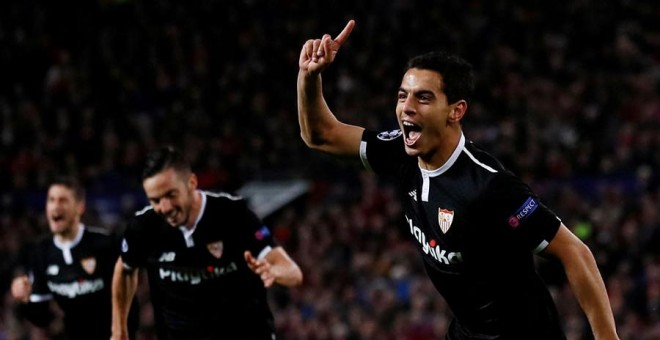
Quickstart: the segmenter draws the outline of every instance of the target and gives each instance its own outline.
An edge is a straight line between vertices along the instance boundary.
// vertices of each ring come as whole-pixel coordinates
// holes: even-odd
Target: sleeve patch
[[[515,213],[508,218],[508,223],[511,227],[516,228],[538,208],[538,204],[533,197],[529,197],[521,206]]]
[[[395,129],[397,130],[386,131],[380,132],[377,136],[378,139],[385,141],[390,141],[402,135],[402,131],[399,129]]]
[[[268,228],[266,226],[262,226],[262,228],[257,231],[256,230],[255,237],[258,240],[262,240],[270,236],[270,232]]]

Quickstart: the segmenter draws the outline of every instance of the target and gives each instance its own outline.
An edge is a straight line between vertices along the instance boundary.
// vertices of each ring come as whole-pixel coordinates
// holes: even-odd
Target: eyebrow
[[[148,199],[151,201],[154,201],[159,200],[163,197],[167,196],[176,191],[176,189],[171,189],[167,191],[162,195],[153,197],[149,197],[148,195]]]
[[[411,91],[406,89],[400,86],[398,92],[412,93],[416,96],[422,95],[429,94],[433,95],[435,98],[435,93],[431,90],[426,89],[414,90]]]

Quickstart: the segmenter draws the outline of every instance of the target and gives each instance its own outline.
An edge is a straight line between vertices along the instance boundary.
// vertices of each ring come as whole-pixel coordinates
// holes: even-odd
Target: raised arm
[[[116,263],[112,281],[112,340],[126,340],[129,338],[128,319],[129,310],[137,288],[138,282],[138,270],[127,270],[124,266],[121,256]]]
[[[298,116],[302,139],[311,148],[340,156],[358,156],[363,128],[339,122],[328,106],[323,96],[321,72],[333,62],[341,46],[347,39],[356,24],[351,19],[340,34],[334,39],[327,33],[320,39],[310,39],[303,46],[300,54],[297,87]]]
[[[559,259],[562,263],[571,288],[588,319],[593,333],[596,340],[613,339],[618,339],[615,327],[615,323],[605,286],[592,253],[587,246],[572,233],[562,224],[556,236],[549,244],[545,251]]]
[[[261,277],[265,287],[269,287],[274,283],[289,287],[300,285],[303,279],[303,274],[299,267],[290,257],[287,253],[281,246],[277,246],[270,251],[263,259],[255,259],[249,251],[245,251],[244,256],[249,268],[254,272]]]

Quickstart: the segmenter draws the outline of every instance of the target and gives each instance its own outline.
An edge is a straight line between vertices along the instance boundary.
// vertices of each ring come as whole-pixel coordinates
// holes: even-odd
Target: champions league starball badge
[[[377,138],[381,140],[386,141],[392,140],[402,135],[402,131],[399,129],[395,129],[397,130],[386,131],[380,132],[377,136]]]

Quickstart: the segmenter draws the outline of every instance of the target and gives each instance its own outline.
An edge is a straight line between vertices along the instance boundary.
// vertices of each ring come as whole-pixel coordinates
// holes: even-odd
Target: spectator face
[[[183,174],[178,172],[172,168],[168,168],[143,181],[143,187],[152,207],[155,211],[166,219],[167,223],[174,227],[185,225],[189,222],[192,206],[193,196],[197,187],[197,182],[195,174]]]
[[[80,223],[80,219],[84,211],[84,202],[77,200],[72,190],[64,185],[56,184],[50,187],[47,194],[46,213],[51,232],[56,235],[67,235],[73,232],[78,224]]]

